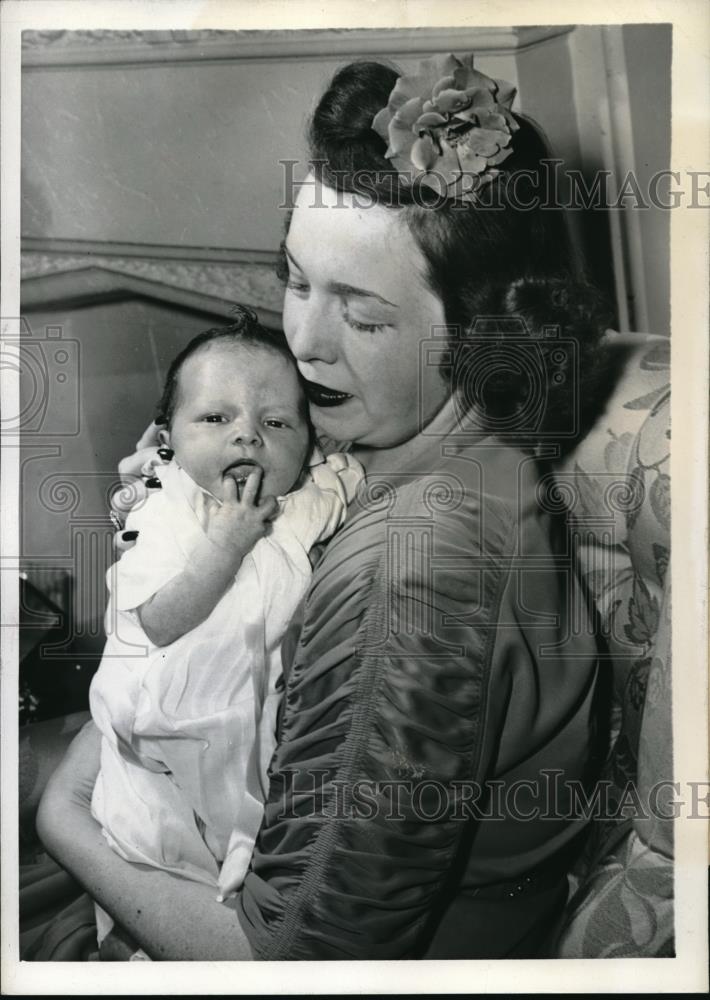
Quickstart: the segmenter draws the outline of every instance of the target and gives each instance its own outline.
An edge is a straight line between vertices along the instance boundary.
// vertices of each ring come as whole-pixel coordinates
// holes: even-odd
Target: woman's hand
[[[123,861],[108,845],[90,811],[91,797],[100,762],[100,734],[94,723],[88,723],[78,734],[48,784],[41,802],[37,819],[37,830],[49,853],[79,881],[89,893],[154,960],[252,960],[250,947],[233,908],[215,902],[216,888],[183,879],[163,871]]]
[[[123,483],[130,485],[137,478],[143,475],[148,475],[154,466],[163,463],[163,459],[157,454],[161,444],[160,437],[161,426],[152,421],[136,444],[136,451],[131,455],[120,460],[118,467],[119,474]]]
[[[132,547],[135,542],[135,535],[121,530],[128,514],[135,505],[144,500],[150,483],[160,485],[155,479],[155,467],[166,464],[171,460],[173,453],[171,449],[161,446],[160,435],[161,427],[152,421],[136,444],[136,452],[119,460],[118,471],[123,485],[111,496],[111,519],[118,530],[114,542],[116,549],[122,551]]]

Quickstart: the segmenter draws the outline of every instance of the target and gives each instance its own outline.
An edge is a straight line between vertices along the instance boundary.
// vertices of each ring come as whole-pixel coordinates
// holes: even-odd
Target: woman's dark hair
[[[401,179],[385,156],[386,143],[372,127],[373,116],[385,106],[399,75],[392,67],[374,62],[354,62],[338,71],[316,108],[309,131],[310,155],[315,176],[328,187],[361,195],[365,177],[368,193],[378,205],[400,209],[425,259],[429,285],[442,302],[452,338],[457,345],[466,337],[473,348],[482,317],[513,318],[511,310],[534,300],[535,308],[528,311],[527,336],[538,338],[538,354],[544,367],[554,348],[551,339],[538,336],[543,328],[557,324],[563,336],[578,338],[577,362],[584,371],[599,352],[598,343],[607,318],[601,297],[585,282],[571,245],[564,213],[555,203],[554,172],[547,169],[550,154],[541,133],[530,119],[515,114],[518,127],[511,139],[512,154],[500,165],[501,174],[486,187],[478,203],[444,198],[422,186],[416,188]],[[493,419],[512,410],[526,388],[512,365],[504,365],[496,381],[478,402]],[[564,398],[570,395],[569,371],[566,391],[556,393],[557,383],[549,383],[540,428],[550,431],[563,416]],[[462,381],[456,357],[470,364],[471,351],[458,351],[445,374],[456,388]]]
[[[179,391],[179,376],[182,366],[189,357],[217,342],[225,342],[268,350],[280,355],[294,367],[303,389],[303,382],[285,338],[282,334],[263,327],[252,309],[239,304],[232,311],[235,317],[229,325],[208,329],[196,335],[174,359],[170,365],[166,377],[162,395],[157,407],[155,422],[169,427],[177,406]],[[302,393],[303,416],[308,420],[308,410],[304,393]]]

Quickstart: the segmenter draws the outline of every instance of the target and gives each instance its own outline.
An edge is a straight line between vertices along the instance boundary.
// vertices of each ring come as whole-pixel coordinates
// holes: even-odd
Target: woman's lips
[[[317,383],[304,380],[305,384],[306,394],[309,401],[320,407],[332,407],[340,405],[353,397],[349,394],[325,386]]]

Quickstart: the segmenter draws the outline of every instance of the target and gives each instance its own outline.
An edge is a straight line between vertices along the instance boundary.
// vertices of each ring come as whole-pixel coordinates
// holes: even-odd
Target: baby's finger
[[[276,497],[272,495],[266,495],[261,501],[259,505],[259,510],[262,514],[264,520],[271,520],[277,514],[279,507]]]
[[[228,475],[224,477],[223,482],[222,495],[223,503],[230,504],[236,503],[239,499],[239,490],[236,480],[231,476]]]
[[[263,470],[259,467],[255,467],[248,475],[241,492],[241,498],[242,502],[249,505],[256,506],[263,474]]]

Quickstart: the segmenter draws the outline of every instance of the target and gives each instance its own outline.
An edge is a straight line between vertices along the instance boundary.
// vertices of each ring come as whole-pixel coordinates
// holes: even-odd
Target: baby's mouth
[[[337,406],[352,398],[352,395],[344,392],[327,387],[317,383],[304,380],[306,393],[308,400],[312,403],[320,407],[332,407]]]
[[[223,473],[223,477],[228,476],[232,478],[239,484],[244,484],[249,474],[255,469],[261,467],[256,461],[249,459],[239,459],[226,468]]]

